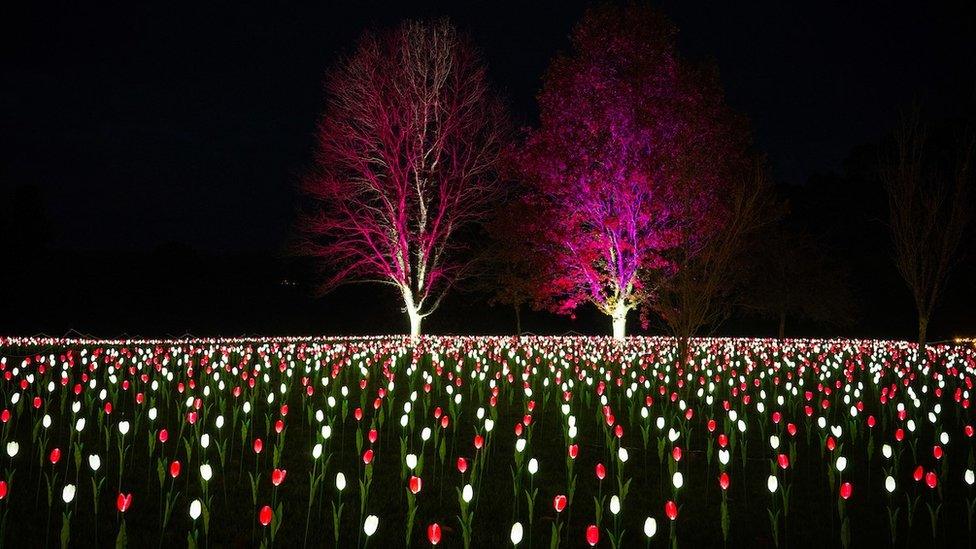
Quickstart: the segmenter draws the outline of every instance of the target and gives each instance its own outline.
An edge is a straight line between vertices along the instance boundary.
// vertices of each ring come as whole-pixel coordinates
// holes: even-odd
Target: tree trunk
[[[622,341],[626,338],[626,319],[628,308],[618,303],[612,315],[612,327],[614,339]]]
[[[515,304],[514,307],[515,311],[516,329],[516,335],[520,336],[522,334],[521,323],[521,304]]]
[[[783,310],[780,313],[778,331],[778,339],[784,339],[785,332],[786,314]]]
[[[409,319],[410,327],[410,332],[411,338],[415,339],[421,334],[421,322],[423,318],[413,300],[412,292],[408,289],[402,289],[405,307]]]
[[[679,335],[677,338],[678,356],[677,356],[679,368],[684,368],[690,357],[689,356],[690,352],[689,337],[685,335]]]
[[[419,336],[421,332],[421,325],[422,317],[414,311],[408,311],[408,314],[410,322],[410,334],[413,339]]]
[[[919,315],[918,324],[918,346],[920,355],[924,353],[924,349],[926,342],[927,332],[927,328],[929,321],[928,316]]]

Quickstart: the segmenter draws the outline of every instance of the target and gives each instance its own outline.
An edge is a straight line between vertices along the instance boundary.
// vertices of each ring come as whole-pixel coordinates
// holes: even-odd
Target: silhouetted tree
[[[489,88],[485,66],[469,40],[445,20],[433,23],[408,21],[391,31],[364,34],[354,54],[329,72],[327,88],[329,103],[318,130],[317,170],[305,183],[304,190],[317,206],[301,217],[302,252],[318,257],[330,273],[321,288],[326,291],[344,282],[367,280],[394,286],[402,297],[412,336],[420,333],[422,319],[433,312],[454,282],[463,275],[470,264],[457,234],[469,226],[483,222],[500,192],[494,170],[506,133],[504,110]]]
[[[777,334],[780,339],[784,338],[788,318],[807,320],[830,326],[842,326],[850,324],[854,318],[856,305],[848,283],[848,272],[841,264],[831,259],[811,236],[780,226],[763,232],[752,252],[752,266],[749,270],[741,304],[746,313],[777,320]]]
[[[525,244],[532,239],[532,232],[535,226],[531,220],[539,216],[538,208],[523,197],[513,199],[501,206],[486,227],[488,241],[482,257],[483,267],[479,269],[482,275],[477,286],[490,294],[489,304],[493,305],[500,304],[511,306],[514,310],[517,335],[522,333],[521,317],[523,308],[532,302],[539,286],[545,283],[544,270],[546,263]]]
[[[763,268],[755,263],[754,248],[760,236],[760,231],[776,220],[780,213],[775,194],[769,185],[765,165],[757,160],[751,172],[726,187],[726,191],[719,199],[721,215],[721,229],[701,238],[697,247],[678,247],[666,254],[674,268],[663,278],[657,298],[649,306],[663,318],[679,341],[679,356],[687,346],[687,339],[706,326],[714,326],[726,319],[739,299],[745,274],[752,268]],[[692,241],[691,235],[684,237],[681,241]]]
[[[888,196],[889,223],[898,271],[912,292],[918,317],[918,344],[924,346],[931,316],[952,268],[959,258],[959,250],[969,218],[968,195],[972,181],[972,165],[976,142],[970,133],[957,141],[954,151],[940,146],[938,142],[930,139],[928,127],[921,121],[917,110],[905,116],[896,132],[890,149],[881,157],[880,176]]]

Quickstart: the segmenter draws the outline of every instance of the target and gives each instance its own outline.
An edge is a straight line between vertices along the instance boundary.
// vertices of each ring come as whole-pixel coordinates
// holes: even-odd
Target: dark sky
[[[147,3],[129,2],[112,7],[85,1],[83,10],[25,2],[14,12],[8,2],[1,13],[3,62],[0,77],[0,186],[40,186],[53,223],[55,244],[71,249],[141,249],[175,241],[203,250],[275,250],[286,238],[293,215],[296,179],[309,163],[315,120],[323,105],[322,82],[338,52],[347,51],[364,28],[410,16],[449,15],[482,45],[498,86],[508,95],[517,119],[531,121],[539,79],[553,53],[567,46],[567,34],[587,3],[569,2],[450,2],[440,5],[399,2],[396,10],[377,2],[266,2],[251,8],[240,2]],[[689,55],[717,60],[731,105],[751,117],[759,146],[768,152],[779,179],[799,184],[815,173],[836,169],[854,145],[874,140],[892,125],[899,110],[918,98],[936,110],[949,111],[971,98],[976,55],[972,2],[839,2],[721,2],[675,1],[661,5],[681,29],[681,46]]]

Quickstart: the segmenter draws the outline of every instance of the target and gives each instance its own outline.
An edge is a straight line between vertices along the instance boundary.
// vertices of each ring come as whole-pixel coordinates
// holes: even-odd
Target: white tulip
[[[972,469],[966,469],[964,475],[964,479],[967,485],[973,485],[976,480],[976,475]]]
[[[190,518],[195,521],[201,515],[202,509],[202,505],[200,499],[196,499],[191,502],[189,509]]]
[[[469,503],[473,497],[473,489],[471,484],[466,484],[462,491],[462,498],[465,503]]]
[[[618,458],[621,462],[622,463],[626,463],[629,458],[629,456],[628,452],[626,448],[621,447],[618,451]]]
[[[842,472],[846,469],[847,461],[846,457],[842,456],[839,456],[836,462],[836,468],[838,472]]]
[[[418,459],[416,455],[411,453],[406,455],[405,460],[407,467],[411,470],[415,469],[418,463]]]
[[[336,476],[336,480],[335,482],[337,490],[341,492],[345,489],[346,485],[346,480],[344,474],[340,471]]]
[[[778,487],[778,478],[774,475],[769,475],[767,482],[767,488],[770,493],[775,493]]]
[[[6,449],[8,456],[12,458],[16,456],[19,450],[19,443],[15,441],[11,441],[7,443]]]
[[[62,494],[62,498],[65,504],[70,503],[74,499],[75,495],[76,489],[75,485],[71,484],[67,484],[63,487]]]
[[[199,469],[201,477],[204,481],[208,482],[212,477],[213,473],[211,465],[205,463],[201,465]]]
[[[538,470],[538,462],[536,458],[531,458],[528,463],[528,470],[530,474],[531,475],[535,475]]]
[[[119,423],[118,428],[120,433],[124,436],[129,433],[130,427],[130,423],[127,421],[123,421]]]
[[[320,458],[322,454],[322,444],[320,443],[316,443],[312,450],[312,457],[316,460]]]
[[[683,485],[683,476],[680,471],[676,471],[673,476],[673,485],[675,489],[680,489]]]
[[[363,528],[364,533],[368,537],[372,536],[375,532],[378,526],[378,517],[374,515],[370,515],[366,517]]]
[[[644,533],[646,537],[650,539],[655,535],[657,527],[656,520],[652,517],[647,517],[644,523]]]
[[[619,498],[617,495],[613,495],[610,502],[610,510],[613,515],[619,514],[621,507]]]
[[[93,454],[88,456],[88,461],[89,465],[93,472],[98,470],[100,467],[100,456]]]
[[[885,482],[885,488],[889,493],[893,493],[896,488],[896,483],[894,478],[890,475],[887,475]]]
[[[515,522],[512,526],[510,534],[510,539],[513,545],[518,545],[523,537],[523,528],[520,522]]]

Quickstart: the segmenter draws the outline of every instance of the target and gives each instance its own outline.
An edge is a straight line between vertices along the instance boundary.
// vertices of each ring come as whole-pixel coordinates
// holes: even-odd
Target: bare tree
[[[305,237],[300,252],[319,258],[329,274],[322,286],[324,292],[343,282],[368,280],[394,286],[401,295],[412,335],[420,334],[421,320],[434,311],[447,291],[467,270],[470,258],[458,237],[460,232],[485,220],[500,190],[494,170],[507,129],[502,104],[490,93],[485,66],[471,43],[446,20],[432,23],[409,21],[388,32],[364,34],[355,53],[330,72],[327,87],[329,104],[318,131],[317,171],[306,180],[305,191],[316,205],[299,220]]]
[[[694,250],[681,249],[682,255],[670,258],[678,265],[672,274],[662,279],[658,298],[651,306],[666,323],[679,342],[679,354],[683,361],[688,338],[707,326],[715,326],[728,317],[735,302],[734,297],[746,269],[750,267],[749,250],[760,230],[779,216],[779,210],[775,196],[768,181],[767,171],[762,161],[756,161],[753,169],[739,181],[731,185],[724,201],[725,212],[722,230],[717,231]]]
[[[897,269],[913,294],[918,318],[918,345],[924,346],[931,317],[952,268],[960,258],[959,250],[970,214],[967,202],[971,182],[974,142],[972,134],[960,139],[956,151],[942,151],[928,137],[928,129],[920,120],[919,114],[917,110],[904,117],[894,136],[893,144],[880,161],[880,176],[888,197],[889,221]]]

